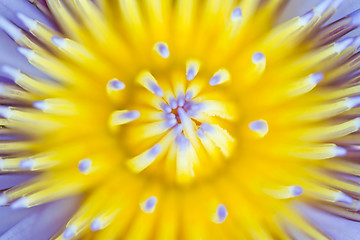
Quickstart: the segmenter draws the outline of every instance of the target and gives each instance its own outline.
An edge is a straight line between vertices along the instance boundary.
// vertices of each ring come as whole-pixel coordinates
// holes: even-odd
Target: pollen
[[[47,25],[20,12],[16,13],[21,26],[1,16],[0,27],[17,45],[18,53],[36,69],[36,75],[20,64],[4,64],[0,66],[0,75],[11,80],[0,84],[0,169],[2,173],[35,172],[35,178],[0,193],[0,205],[9,205],[12,209],[28,208],[73,195],[84,195],[82,204],[66,225],[55,235],[55,239],[293,239],[289,229],[295,229],[311,239],[329,239],[326,235],[305,219],[296,207],[298,203],[307,204],[350,219],[358,218],[360,184],[352,179],[360,175],[360,166],[356,160],[359,155],[360,105],[359,71],[360,67],[360,37],[342,37],[360,26],[360,12],[355,12],[333,23],[326,23],[335,12],[341,0],[326,0],[306,13],[283,23],[277,23],[277,14],[283,10],[285,0],[210,0],[206,1],[190,0],[123,0],[117,1],[47,0],[50,14],[56,23],[56,27]]]

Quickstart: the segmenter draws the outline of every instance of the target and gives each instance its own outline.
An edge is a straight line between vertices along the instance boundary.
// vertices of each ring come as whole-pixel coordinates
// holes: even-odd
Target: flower
[[[0,168],[5,177],[15,177],[11,173],[34,173],[31,179],[1,192],[0,204],[16,210],[35,207],[63,198],[80,194],[84,196],[75,213],[66,212],[73,217],[54,235],[60,239],[86,238],[107,239],[269,239],[307,238],[327,240],[329,233],[317,229],[327,221],[312,225],[322,213],[307,213],[315,208],[349,219],[358,220],[359,202],[357,194],[360,190],[358,157],[359,153],[359,56],[360,38],[343,36],[360,26],[360,10],[326,26],[326,23],[343,1],[325,0],[308,12],[281,24],[274,24],[286,1],[278,0],[208,1],[124,0],[118,1],[48,0],[46,5],[34,2],[45,15],[33,14],[29,11],[1,12],[0,27],[22,57],[7,58],[0,67],[0,74],[8,80],[1,82],[1,117]],[[47,215],[50,207],[37,214]],[[26,221],[32,223],[37,218],[33,216]]]

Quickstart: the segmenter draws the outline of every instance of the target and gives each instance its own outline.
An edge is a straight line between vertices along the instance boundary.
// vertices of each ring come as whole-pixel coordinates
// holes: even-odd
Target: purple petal
[[[303,204],[298,204],[297,207],[304,216],[318,228],[333,239],[350,240],[358,239],[360,235],[360,222],[353,221],[331,214],[310,206]]]
[[[11,218],[13,214],[18,215],[20,211],[22,214],[27,211],[31,213],[24,217],[19,221],[13,221],[14,225],[9,228],[4,234],[0,236],[0,239],[5,240],[5,239],[18,240],[29,240],[34,239],[41,240],[45,240],[49,239],[63,227],[74,213],[79,205],[79,197],[73,197],[60,200],[37,207],[28,209],[20,210],[15,210],[8,211],[9,208],[4,208],[7,210],[0,213],[0,223],[1,228],[2,226],[2,221],[8,225],[8,218]]]
[[[33,19],[35,19],[49,26],[54,28],[54,25],[51,20],[47,17],[39,10],[32,4],[29,1],[25,0],[1,0],[0,3],[0,15],[5,17],[7,18],[19,26],[25,29],[27,29],[26,28],[16,15],[19,11],[20,12]]]
[[[0,175],[0,190],[9,188],[15,186],[24,182],[30,179],[30,178],[34,177],[34,175],[28,174],[7,174],[5,175]]]

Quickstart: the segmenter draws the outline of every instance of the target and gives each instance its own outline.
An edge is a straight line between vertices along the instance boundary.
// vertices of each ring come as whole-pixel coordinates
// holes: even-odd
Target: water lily
[[[206,0],[120,0],[116,1],[56,0],[39,1],[15,0],[0,0],[0,127],[0,229],[1,239],[278,239],[356,239],[360,207],[360,166],[358,162],[360,147],[359,134],[360,78],[360,40],[355,31],[360,27],[360,12],[353,1],[344,0],[303,1],[315,7],[295,15],[297,2],[291,0],[288,8],[285,0]],[[338,9],[339,20],[332,18]]]

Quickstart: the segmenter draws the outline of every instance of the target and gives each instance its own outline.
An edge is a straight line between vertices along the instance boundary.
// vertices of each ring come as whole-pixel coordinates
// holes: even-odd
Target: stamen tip
[[[157,202],[157,198],[154,196],[152,196],[150,197],[140,204],[141,210],[145,212],[146,213],[153,213],[155,209]]]
[[[223,204],[219,204],[217,207],[214,219],[213,218],[213,222],[218,223],[216,224],[220,224],[223,223],[226,219],[228,215],[228,212],[226,206]]]
[[[333,149],[333,152],[334,156],[339,157],[348,155],[347,154],[347,150],[345,148],[337,146],[336,145]]]
[[[20,19],[25,26],[30,30],[36,29],[37,25],[36,21],[32,19],[24,14],[20,12],[19,11],[16,15],[18,19]]]
[[[26,48],[22,47],[18,47],[17,50],[19,53],[25,57],[30,60],[31,59],[35,56],[35,52],[33,50]]]
[[[167,58],[170,56],[170,52],[167,44],[163,42],[159,42],[155,44],[154,49],[161,57],[166,59]]]
[[[349,16],[351,19],[351,24],[354,26],[359,27],[360,25],[360,9],[359,9],[355,11],[350,14]]]
[[[36,101],[33,103],[33,107],[39,110],[44,111],[48,110],[50,107],[50,105],[45,101]]]
[[[123,90],[125,88],[125,84],[121,81],[117,79],[113,79],[109,81],[107,87],[108,85],[108,89],[112,90],[117,91]]]
[[[294,197],[299,196],[303,194],[303,188],[299,186],[295,185],[293,186],[291,186],[291,192]]]
[[[232,11],[231,16],[232,21],[238,21],[242,19],[242,9],[239,7],[237,7]]]
[[[29,158],[22,160],[19,165],[20,168],[26,170],[32,170],[35,166],[35,160],[31,159],[32,158]]]
[[[56,46],[60,48],[64,48],[66,47],[66,43],[65,39],[58,36],[53,36],[51,39],[51,40]]]
[[[29,199],[26,197],[21,197],[19,198],[10,204],[11,209],[17,210],[16,209],[28,208],[29,206]]]
[[[315,14],[314,15],[314,11],[310,11],[308,12],[299,18],[299,24],[302,26],[304,26],[308,24],[313,18]]]
[[[80,160],[78,165],[78,169],[81,173],[85,174],[89,174],[88,173],[92,165],[92,163],[91,159],[82,159],[84,160]]]
[[[71,225],[67,227],[66,228],[64,232],[63,231],[62,237],[65,239],[70,239],[74,237],[76,235],[77,231],[76,227]]]
[[[101,219],[100,218],[96,218],[91,222],[90,229],[94,232],[101,230],[103,228],[103,224]]]
[[[252,57],[252,61],[254,64],[258,64],[264,61],[265,61],[266,57],[265,57],[264,53],[260,52],[257,52],[253,54]]]
[[[346,204],[351,205],[354,203],[354,199],[342,192],[337,192],[335,196],[335,201],[337,202],[341,202]]]
[[[11,118],[12,114],[13,116],[13,111],[8,107],[4,106],[0,106],[0,116],[7,119]]]
[[[249,127],[250,130],[256,133],[261,137],[263,137],[267,134],[269,129],[267,121],[260,119],[261,120],[257,120],[250,122]]]
[[[1,194],[0,197],[0,206],[4,206],[9,203],[9,199],[5,194]]]
[[[324,78],[324,74],[319,72],[317,73],[312,74],[309,76],[311,81],[315,84],[317,84],[321,82]]]

